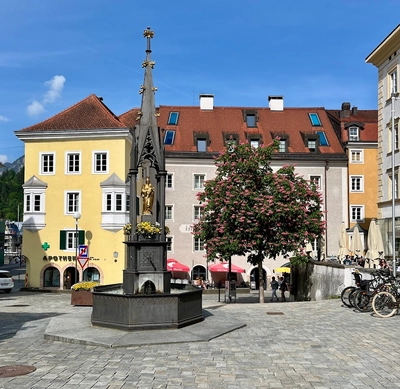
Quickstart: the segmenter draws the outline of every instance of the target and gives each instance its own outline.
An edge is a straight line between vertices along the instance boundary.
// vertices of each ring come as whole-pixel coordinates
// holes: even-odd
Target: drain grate
[[[0,366],[0,378],[15,377],[25,375],[30,373],[36,370],[37,369],[33,366],[25,365],[12,365],[8,366]]]
[[[284,313],[282,312],[267,312],[266,311],[267,315],[284,315]]]
[[[23,304],[15,304],[13,305],[9,305],[5,307],[28,307],[31,305]]]

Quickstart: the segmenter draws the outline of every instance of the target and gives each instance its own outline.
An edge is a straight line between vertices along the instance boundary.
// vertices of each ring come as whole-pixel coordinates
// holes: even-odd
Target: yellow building
[[[66,110],[43,122],[16,132],[16,136],[25,143],[25,151],[24,216],[23,221],[24,235],[23,254],[27,259],[27,286],[35,288],[45,288],[66,289],[76,282],[75,267],[77,265],[80,280],[94,280],[106,284],[121,282],[125,258],[123,227],[129,219],[129,189],[127,181],[128,166],[132,140],[130,130],[118,120],[96,95],[92,95]],[[82,250],[82,259],[76,261],[76,252]],[[86,245],[88,249],[88,262],[85,262]]]

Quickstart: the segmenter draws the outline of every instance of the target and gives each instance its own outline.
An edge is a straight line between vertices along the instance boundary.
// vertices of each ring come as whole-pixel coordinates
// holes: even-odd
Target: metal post
[[[78,245],[79,241],[78,234],[78,220],[80,219],[81,215],[79,212],[75,212],[73,215],[73,216],[75,219],[75,262],[75,283],[79,282],[78,277],[78,269],[77,265],[78,255]]]
[[[391,101],[391,124],[392,134],[391,141],[392,145],[391,149],[392,155],[391,154],[392,166],[392,198],[392,248],[393,270],[393,276],[396,277],[396,271],[397,263],[396,265],[395,242],[395,186],[396,182],[395,177],[395,95],[394,90],[392,90]]]

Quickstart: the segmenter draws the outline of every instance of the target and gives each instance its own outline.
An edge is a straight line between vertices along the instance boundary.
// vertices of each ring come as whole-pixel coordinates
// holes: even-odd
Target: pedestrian
[[[272,279],[270,283],[272,292],[271,299],[270,301],[272,302],[275,296],[276,300],[276,301],[280,301],[279,300],[277,296],[276,291],[278,290],[279,284],[276,280],[274,276],[272,276]]]
[[[284,277],[280,277],[279,288],[281,292],[281,301],[286,302],[285,293],[288,290],[286,281],[285,281]]]

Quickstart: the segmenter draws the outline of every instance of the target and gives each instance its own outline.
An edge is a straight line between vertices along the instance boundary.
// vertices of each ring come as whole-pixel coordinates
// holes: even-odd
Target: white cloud
[[[1,115],[0,116],[0,122],[7,122],[11,120],[6,117]]]
[[[27,112],[29,116],[36,116],[44,112],[45,112],[45,106],[49,104],[54,103],[57,99],[61,97],[61,93],[64,87],[66,80],[64,76],[60,75],[55,75],[52,79],[45,82],[44,84],[48,89],[43,98],[41,102],[34,100],[32,102],[27,108]]]
[[[36,116],[44,112],[45,110],[43,105],[39,102],[35,100],[27,107],[27,112],[29,116]]]
[[[43,104],[52,103],[60,97],[66,80],[64,76],[55,75],[51,80],[45,82],[45,85],[50,88],[49,89],[45,95],[43,100]]]
[[[8,157],[5,155],[0,155],[0,163],[6,163],[8,161]]]

